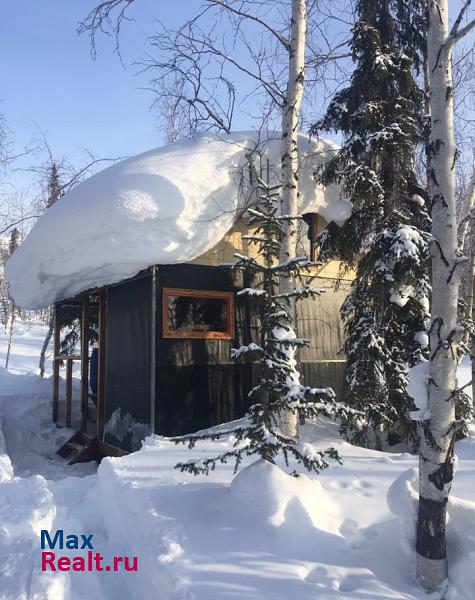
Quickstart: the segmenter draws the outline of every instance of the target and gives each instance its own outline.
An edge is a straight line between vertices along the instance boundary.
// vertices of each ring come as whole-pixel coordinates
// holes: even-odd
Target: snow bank
[[[475,537],[474,533],[475,513],[475,501],[473,501],[473,478],[475,462],[475,438],[470,437],[455,444],[458,460],[452,493],[447,506],[448,521],[447,530],[447,546],[449,565],[449,589],[444,597],[447,600],[465,600],[472,597],[475,589],[475,573],[473,566],[475,559]],[[415,565],[415,540],[418,494],[418,474],[416,468],[411,468],[400,475],[389,488],[387,495],[388,506],[393,513],[400,518],[400,543],[411,564]]]
[[[5,440],[2,427],[2,419],[0,413],[0,482],[12,479],[13,475],[13,469],[10,458],[7,453],[6,448]]]
[[[429,362],[425,361],[418,364],[409,370],[409,381],[407,390],[409,395],[413,398],[418,410],[410,412],[411,419],[421,421],[430,419],[429,401],[428,394],[429,366]],[[465,357],[457,369],[457,385],[460,388],[468,384],[472,379],[470,360]],[[463,389],[470,398],[472,394],[471,385]],[[418,336],[425,332],[419,332]]]
[[[315,475],[291,477],[277,467],[286,468],[281,460],[277,466],[245,461],[239,474],[233,479],[233,464],[221,465],[207,477],[193,477],[174,469],[174,464],[232,449],[233,436],[212,442],[204,439],[192,450],[155,435],[148,437],[140,451],[127,456],[102,460],[98,473],[83,478],[70,476],[95,472],[93,464],[69,466],[55,454],[61,433],[52,426],[48,397],[29,393],[30,378],[11,374],[11,395],[3,396],[0,380],[0,408],[7,447],[15,472],[0,482],[0,600],[140,600],[158,597],[162,600],[315,600],[425,600],[429,598],[415,583],[414,539],[417,495],[417,457],[407,454],[387,453],[351,446],[338,437],[336,424],[310,422],[300,428],[302,443],[313,448],[335,446],[344,462]],[[456,443],[457,465],[449,506],[448,541],[450,586],[445,600],[472,600],[475,583],[475,426],[470,424],[471,437]],[[62,529],[68,533],[93,533],[94,548],[109,561],[113,555],[138,556],[138,572],[41,572],[38,532],[43,527],[52,531]],[[22,344],[13,346],[12,362],[25,374],[34,370],[37,361],[33,348],[40,348],[43,335],[22,337]],[[0,438],[0,455],[5,452],[4,439]],[[0,330],[0,353],[4,335]],[[61,553],[70,556],[74,549]]]
[[[318,480],[313,480],[302,474],[297,477],[290,476],[277,466],[262,460],[258,460],[246,467],[235,476],[230,486],[230,495],[228,506],[223,507],[231,516],[231,520],[240,527],[252,528],[257,527],[290,527],[296,534],[297,530],[308,533],[308,528],[317,527],[326,531],[334,532],[334,521],[331,509],[331,500]],[[325,506],[325,511],[321,510],[321,506]]]
[[[52,495],[46,480],[40,475],[26,478],[15,478],[0,487],[0,530],[3,535],[10,538],[32,535],[39,536],[42,529],[50,529],[55,515],[55,508]]]
[[[212,248],[229,230],[249,197],[245,182],[247,171],[242,169],[246,162],[246,156],[257,144],[256,132],[219,137],[204,134],[195,139],[172,144],[125,160],[102,171],[80,184],[63,197],[39,219],[25,241],[8,262],[6,272],[15,301],[22,307],[40,308],[90,288],[120,281],[153,264],[173,264],[192,260]],[[302,134],[299,141],[302,157],[299,178],[301,189],[301,212],[318,212],[327,220],[341,224],[350,216],[351,206],[347,200],[341,199],[338,186],[330,186],[324,189],[314,184],[314,173],[336,148],[328,142],[310,140]],[[259,148],[272,165],[280,165],[280,142],[278,137],[265,143],[259,142]]]

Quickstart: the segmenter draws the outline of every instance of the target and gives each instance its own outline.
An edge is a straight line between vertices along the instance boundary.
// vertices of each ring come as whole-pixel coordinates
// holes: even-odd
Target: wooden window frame
[[[311,216],[309,227],[310,233],[310,261],[318,261],[320,253],[320,249],[318,245],[315,241],[320,229],[321,223],[321,218],[319,214],[316,213]]]
[[[204,290],[173,288],[163,288],[162,299],[162,320],[163,338],[172,339],[205,339],[230,340],[235,337],[234,295],[234,292],[228,292]],[[170,329],[168,309],[170,296],[174,296],[206,298],[218,298],[226,301],[227,313],[226,332],[212,331],[175,331]]]

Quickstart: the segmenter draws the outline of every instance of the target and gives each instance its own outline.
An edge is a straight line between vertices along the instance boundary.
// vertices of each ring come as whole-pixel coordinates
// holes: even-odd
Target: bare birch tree
[[[458,393],[456,375],[463,329],[457,323],[457,309],[461,271],[467,257],[460,257],[458,251],[455,187],[455,166],[457,154],[454,132],[454,110],[452,68],[452,52],[454,44],[475,27],[475,19],[461,26],[472,0],[466,0],[452,28],[449,27],[449,0],[428,0],[429,16],[427,49],[430,95],[431,125],[429,155],[430,190],[432,198],[432,315],[430,332],[429,405],[430,419],[421,423],[421,438],[419,460],[419,505],[416,548],[417,554],[417,575],[422,586],[428,591],[439,590],[447,579],[446,525],[446,509],[454,473],[454,444],[458,425],[455,416],[455,400]]]

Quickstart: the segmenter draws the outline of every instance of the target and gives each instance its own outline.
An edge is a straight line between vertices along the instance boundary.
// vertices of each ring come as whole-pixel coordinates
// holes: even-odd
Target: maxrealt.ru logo
[[[55,530],[54,536],[46,530],[41,530],[41,565],[42,571],[92,571],[103,572],[124,570],[127,571],[138,571],[138,556],[113,556],[111,561],[105,562],[105,557],[98,552],[94,551],[93,540],[93,534],[81,534],[78,536],[74,534],[65,535],[63,530]],[[70,556],[59,555],[55,552],[45,551],[47,547],[50,550],[79,550],[81,554]]]

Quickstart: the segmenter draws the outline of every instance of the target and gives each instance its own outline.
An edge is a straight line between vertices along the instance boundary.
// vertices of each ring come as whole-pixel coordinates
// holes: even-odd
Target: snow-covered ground
[[[343,466],[333,466],[318,476],[291,477],[275,467],[256,462],[233,478],[232,466],[223,466],[206,478],[182,474],[172,466],[190,457],[190,451],[158,437],[149,438],[139,452],[120,459],[105,459],[97,471],[94,464],[68,466],[54,452],[69,432],[53,427],[50,420],[51,383],[35,375],[44,328],[23,326],[15,337],[10,372],[0,369],[0,547],[0,600],[252,600],[368,600],[429,598],[414,585],[413,527],[416,459],[408,454],[389,454],[353,447],[339,440],[331,425],[305,425],[303,436],[318,447],[337,446],[343,459]],[[475,594],[475,436],[457,444],[459,461],[450,508],[449,538],[452,582],[446,600],[470,600]],[[138,557],[138,572],[41,572],[40,529],[63,529],[66,534],[93,535],[94,550],[108,559],[115,555]],[[193,452],[194,457],[224,448],[230,441],[201,443]],[[5,338],[0,335],[0,365],[4,362]],[[64,550],[62,556],[84,554],[85,550]]]

